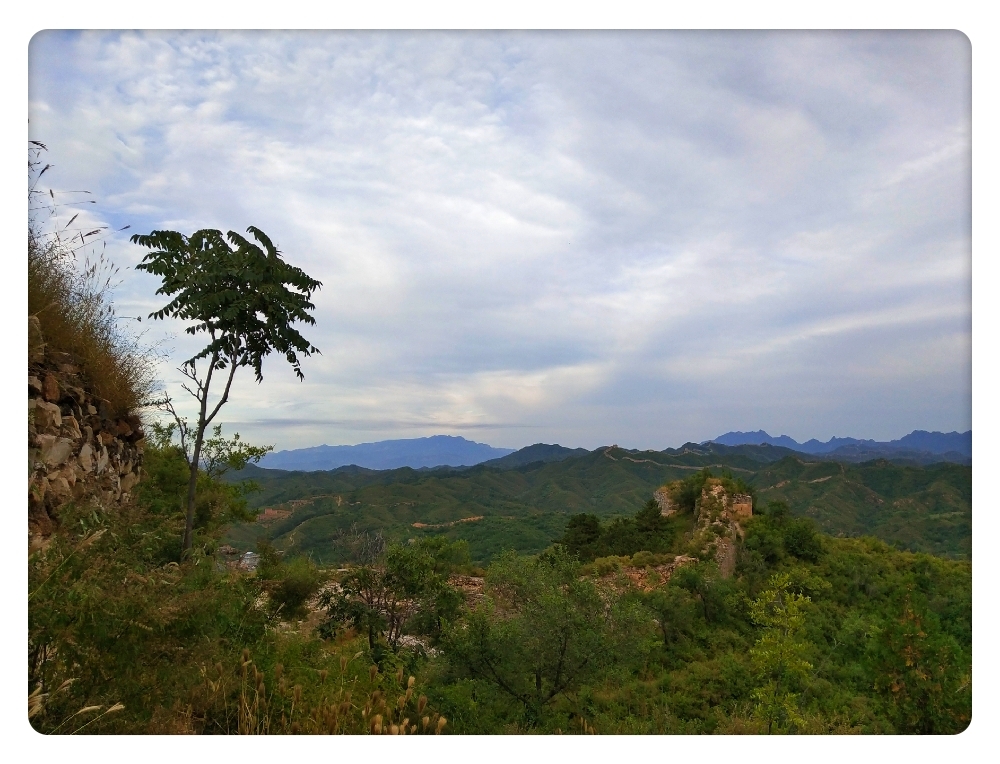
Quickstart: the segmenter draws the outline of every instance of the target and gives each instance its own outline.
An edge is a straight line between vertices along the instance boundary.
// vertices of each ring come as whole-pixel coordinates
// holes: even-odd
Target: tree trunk
[[[196,499],[196,488],[200,455],[204,435],[203,428],[199,427],[194,446],[192,460],[190,464],[190,471],[187,500],[185,531],[182,548],[182,559],[188,557],[193,546],[193,527]]]

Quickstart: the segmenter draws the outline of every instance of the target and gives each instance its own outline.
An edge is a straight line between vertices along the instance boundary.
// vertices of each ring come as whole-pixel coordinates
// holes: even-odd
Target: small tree
[[[803,608],[810,602],[809,597],[791,592],[791,581],[788,574],[774,574],[769,583],[769,588],[750,604],[751,620],[764,631],[750,651],[751,661],[760,684],[753,694],[756,705],[755,714],[767,723],[767,733],[771,733],[777,723],[802,723],[796,705],[797,694],[792,690],[807,677],[813,666],[803,657],[808,646],[799,636],[804,620]]]
[[[461,597],[446,581],[450,570],[468,563],[467,545],[463,541],[450,544],[443,539],[427,538],[412,544],[391,546],[382,558],[355,568],[342,578],[337,589],[323,594],[319,603],[327,610],[328,621],[319,628],[322,635],[331,636],[341,624],[347,623],[360,632],[367,634],[370,650],[377,657],[383,641],[392,651],[397,651],[404,628],[416,626],[420,630],[435,636],[440,632],[442,620],[456,615]]]
[[[206,347],[183,364],[180,370],[190,382],[181,386],[198,402],[197,424],[191,433],[167,397],[164,404],[175,417],[190,472],[182,554],[187,555],[192,548],[197,478],[207,428],[227,401],[236,370],[243,366],[253,367],[258,383],[262,381],[262,361],[273,351],[283,353],[299,378],[303,379],[298,354],[306,356],[319,352],[292,325],[297,321],[313,325],[311,296],[322,285],[299,269],[284,262],[268,237],[252,225],[248,230],[257,244],[230,230],[225,236],[218,230],[202,229],[187,237],[175,231],[154,231],[148,235],[134,235],[131,241],[151,250],[135,268],[160,276],[164,284],[156,292],[173,298],[163,308],[150,314],[150,318],[174,317],[195,322],[184,331],[193,335],[204,332],[210,340]],[[226,375],[222,394],[213,407],[209,408],[209,392],[217,371]]]
[[[598,676],[612,664],[626,662],[640,655],[639,645],[649,617],[633,602],[580,577],[578,563],[565,550],[556,547],[535,559],[523,558],[509,551],[494,559],[487,571],[485,597],[460,623],[452,624],[444,636],[445,656],[458,673],[493,686],[522,704],[529,720],[537,724],[546,706],[559,695],[570,693]]]

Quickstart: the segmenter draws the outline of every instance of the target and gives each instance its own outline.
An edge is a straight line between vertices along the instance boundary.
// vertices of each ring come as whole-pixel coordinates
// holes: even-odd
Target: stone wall
[[[670,494],[666,486],[662,486],[654,492],[653,496],[661,511],[661,516],[668,517],[676,513],[678,509]]]
[[[136,415],[116,416],[107,401],[98,398],[86,390],[78,368],[68,354],[46,353],[43,358],[29,356],[28,381],[28,508],[29,534],[48,535],[59,521],[59,509],[68,502],[96,498],[106,506],[127,500],[140,475],[143,449],[142,423]]]
[[[730,511],[734,518],[747,518],[752,517],[752,496],[748,494],[734,494],[731,498],[731,504]]]
[[[743,539],[745,532],[740,522],[752,516],[752,496],[740,494],[729,496],[718,479],[708,478],[701,496],[696,502],[695,514],[696,526],[709,541],[708,548],[714,550],[714,557],[723,578],[730,578],[736,569],[738,542]]]

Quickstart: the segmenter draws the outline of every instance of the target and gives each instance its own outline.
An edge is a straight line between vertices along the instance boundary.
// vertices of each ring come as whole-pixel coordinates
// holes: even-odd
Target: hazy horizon
[[[542,442],[536,441],[516,446],[499,445],[475,439],[474,437],[458,436],[440,433],[410,438],[389,438],[377,440],[352,443],[319,443],[304,445],[300,445],[279,449],[275,449],[275,453],[282,451],[300,450],[323,447],[338,448],[372,445],[389,441],[406,440],[417,440],[440,436],[453,437],[459,437],[478,445],[485,445],[499,449],[508,449],[516,451]],[[686,441],[682,443],[666,446],[659,449],[623,446],[631,450],[664,450],[664,448],[677,448],[689,442],[702,443],[710,441],[733,432],[752,433],[763,430],[771,438],[790,437],[783,433],[774,433],[761,428],[754,430],[748,430],[740,431],[730,430],[701,441]],[[855,438],[859,440],[865,440],[849,434],[837,434],[824,439],[816,438],[814,439],[824,443],[837,438]],[[929,431],[916,428],[908,432],[881,442],[888,442],[897,440],[916,431],[935,432],[941,431]],[[570,443],[550,443],[546,445],[558,445],[569,448],[578,448],[583,447]],[[963,434],[972,430],[964,431],[953,430],[942,434]],[[798,439],[792,438],[801,444],[808,442],[814,438]],[[610,441],[599,446],[622,445]]]
[[[219,418],[226,430],[279,450],[450,434],[508,449],[540,442],[592,449],[601,445],[661,449],[744,430],[825,441],[834,436],[889,441],[916,430],[965,432],[971,428],[971,57],[968,39],[959,32],[44,32],[29,47],[29,133],[48,146],[49,181],[58,192],[86,189],[94,194],[75,225],[132,227],[109,241],[107,253],[122,269],[115,299],[120,316],[144,316],[162,305],[156,278],[129,270],[143,255],[125,236],[157,229],[264,229],[288,260],[325,284],[315,297],[317,326],[301,330],[323,353],[305,360],[300,384],[282,357],[268,359],[261,386],[244,370]],[[176,324],[146,321],[135,325],[170,355],[159,364],[166,387],[184,405],[175,366],[201,348]],[[66,222],[77,209],[60,207],[56,221]]]

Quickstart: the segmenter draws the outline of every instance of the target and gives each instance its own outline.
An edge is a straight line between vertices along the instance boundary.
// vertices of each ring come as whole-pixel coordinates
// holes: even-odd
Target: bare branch
[[[173,418],[177,426],[179,435],[181,448],[190,468],[191,460],[189,454],[187,442],[188,434],[188,428],[186,420],[180,416],[176,410],[170,397],[166,395],[163,400],[157,402],[158,407],[168,412]]]
[[[212,421],[220,409],[227,401],[237,367],[236,357],[230,358],[230,371],[223,394],[219,401],[205,421],[206,426]]]

